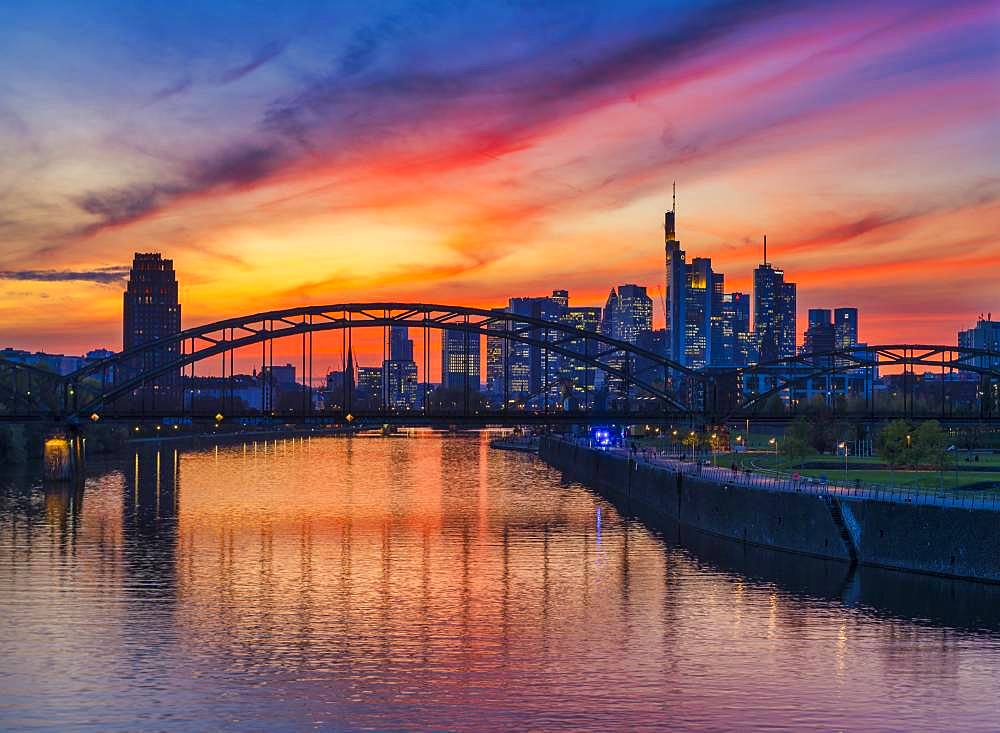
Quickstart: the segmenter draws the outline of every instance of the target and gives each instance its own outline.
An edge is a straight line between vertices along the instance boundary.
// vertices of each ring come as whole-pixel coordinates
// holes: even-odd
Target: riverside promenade
[[[570,478],[585,484],[650,524],[674,523],[730,540],[841,561],[923,573],[1000,583],[1000,505],[995,496],[962,496],[952,492],[905,490],[774,476],[685,461],[650,450],[594,447],[585,439],[547,436],[540,441],[539,456]]]
[[[842,481],[780,474],[772,471],[735,469],[711,464],[708,459],[688,460],[680,453],[669,453],[653,449],[639,449],[633,453],[623,447],[597,449],[645,464],[662,467],[674,472],[722,484],[728,484],[769,491],[780,491],[811,494],[819,496],[829,495],[847,499],[861,499],[913,505],[927,505],[973,509],[989,509],[1000,513],[1000,491],[964,491],[889,487],[853,481]],[[594,448],[587,439],[575,439],[578,444]]]

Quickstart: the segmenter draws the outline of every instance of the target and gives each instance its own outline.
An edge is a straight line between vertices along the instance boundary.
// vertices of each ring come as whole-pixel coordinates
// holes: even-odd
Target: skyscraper
[[[135,253],[123,299],[123,349],[128,350],[149,342],[176,334],[181,330],[181,307],[178,301],[178,285],[171,260],[162,258],[159,253]],[[180,345],[176,343],[162,346],[127,365],[129,372],[148,371],[175,361],[180,355]],[[155,382],[158,387],[174,386],[179,384],[180,370],[166,374]]]
[[[632,284],[618,285],[615,308],[613,332],[615,337],[633,344],[638,343],[642,335],[652,330],[652,300],[647,294],[645,287]]]
[[[408,336],[408,327],[404,326],[391,326],[389,334],[389,360],[398,361],[413,361],[413,342]]]
[[[686,295],[686,314],[684,348],[684,363],[696,368],[700,368],[712,363],[712,331],[714,290],[716,278],[711,266],[711,258],[693,258],[688,268]]]
[[[764,261],[754,270],[754,328],[760,362],[794,356],[796,351],[797,336],[796,331],[796,283],[785,282],[783,270],[777,269],[766,261],[766,235],[764,241]]]
[[[666,357],[680,363],[686,363],[685,353],[687,289],[688,277],[688,268],[685,261],[685,253],[676,237],[675,221],[676,211],[676,197],[674,188],[672,209],[666,213],[664,222],[666,279],[665,300],[666,336],[667,340]]]
[[[835,349],[835,334],[831,311],[823,308],[815,308],[808,311],[808,326],[805,334],[803,352],[811,354],[819,354],[831,352]]]
[[[589,404],[598,383],[598,371],[596,366],[577,359],[564,357],[561,364],[560,375],[562,379],[569,381],[578,399],[585,401]],[[562,319],[564,323],[583,331],[596,332],[600,329],[601,307],[568,307]],[[592,339],[574,339],[564,346],[568,350],[592,357],[597,354],[597,345]]]
[[[985,369],[1000,369],[1000,321],[992,320],[992,314],[988,313],[985,317],[980,316],[974,327],[958,332],[958,343],[959,347],[979,350],[993,353],[989,355],[976,356],[969,360],[969,364]]]
[[[741,292],[734,292],[723,295],[721,307],[721,333],[719,354],[713,349],[715,364],[723,366],[745,366],[756,360],[755,349],[753,342],[753,335],[750,328],[750,296]]]
[[[842,307],[834,309],[834,320],[835,342],[836,348],[841,349],[849,348],[857,345],[859,340],[858,319],[858,308]]]
[[[413,359],[413,342],[408,336],[408,328],[404,326],[391,326],[389,337],[389,359],[384,361],[381,370],[381,394],[385,406],[394,409],[413,409],[417,403],[417,366]]]
[[[475,333],[450,329],[442,331],[442,386],[447,389],[465,390],[467,386],[470,392],[478,392],[480,388],[480,336]]]

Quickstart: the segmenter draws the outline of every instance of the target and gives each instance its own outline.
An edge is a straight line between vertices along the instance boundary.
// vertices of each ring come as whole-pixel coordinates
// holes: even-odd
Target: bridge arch
[[[89,365],[68,377],[78,396],[94,390],[93,398],[73,401],[68,410],[77,416],[90,414],[164,376],[174,374],[195,363],[244,348],[297,336],[303,337],[303,363],[310,352],[306,337],[322,332],[398,326],[419,329],[429,330],[464,332],[475,337],[492,337],[525,345],[591,366],[621,380],[628,390],[634,388],[654,397],[663,412],[690,413],[697,410],[690,401],[682,401],[677,393],[703,394],[704,375],[646,349],[602,334],[563,323],[497,310],[423,303],[380,302],[306,306],[263,312],[219,321],[183,330],[175,335],[150,342]],[[150,355],[161,355],[173,348],[178,356],[149,365]],[[652,371],[663,375],[662,387],[645,376]],[[147,363],[146,367],[130,374],[137,363]],[[686,385],[681,389],[667,389],[670,383]],[[632,363],[642,361],[643,368],[632,368]],[[428,361],[425,348],[425,380]]]
[[[0,358],[0,402],[3,406],[3,412],[24,414],[39,417],[54,417],[59,415],[61,405],[65,403],[69,388],[66,378],[59,374],[32,365],[9,359]]]
[[[869,412],[874,413],[875,396],[873,386],[881,368],[901,369],[904,376],[901,416],[913,416],[915,376],[916,367],[939,371],[942,395],[940,416],[946,416],[945,399],[946,376],[963,373],[979,375],[982,395],[980,402],[980,417],[988,419],[995,413],[1000,397],[1000,353],[977,349],[946,345],[916,344],[887,344],[849,347],[821,353],[807,353],[752,365],[736,370],[741,379],[765,377],[770,384],[770,388],[752,394],[728,414],[745,415],[760,407],[771,398],[821,378],[857,374],[865,377],[866,391],[863,395]],[[992,398],[987,389],[997,393]]]

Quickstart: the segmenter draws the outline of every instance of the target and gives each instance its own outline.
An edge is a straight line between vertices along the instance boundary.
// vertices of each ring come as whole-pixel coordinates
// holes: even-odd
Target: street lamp
[[[837,446],[844,451],[844,456],[845,460],[844,465],[844,476],[845,482],[847,481],[848,469],[848,445],[846,441],[843,441]]]
[[[710,446],[712,453],[712,461],[713,467],[716,465],[717,433],[711,433],[711,442]]]
[[[774,446],[775,464],[777,467],[778,447],[778,442],[775,437],[771,437],[768,442]]]

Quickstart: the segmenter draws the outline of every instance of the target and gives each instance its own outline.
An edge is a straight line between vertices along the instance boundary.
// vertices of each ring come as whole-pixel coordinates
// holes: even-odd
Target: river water
[[[484,434],[446,437],[421,432],[407,437],[312,438],[179,450],[168,444],[105,462],[91,461],[83,490],[42,490],[33,467],[2,478],[0,502],[0,730],[321,730],[588,731],[807,729],[876,730],[1000,730],[1000,587],[868,569],[852,573],[842,564],[755,549],[670,527],[651,529],[529,455],[490,450]]]

